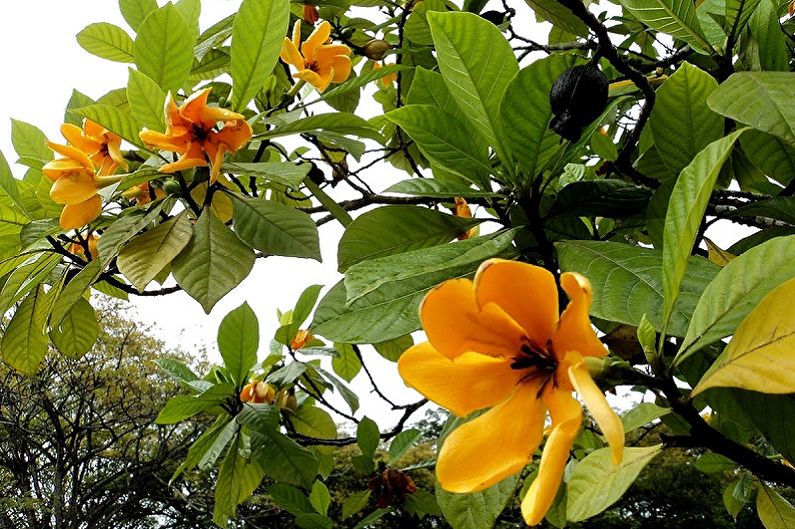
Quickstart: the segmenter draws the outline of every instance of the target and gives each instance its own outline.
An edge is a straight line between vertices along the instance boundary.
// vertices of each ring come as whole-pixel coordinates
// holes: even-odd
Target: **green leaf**
[[[318,367],[314,368],[327,380],[333,385],[350,409],[353,414],[359,409],[359,397],[339,379],[332,374]]]
[[[725,27],[731,32],[738,36],[744,30],[750,19],[760,4],[760,0],[725,0],[725,14],[726,18]]]
[[[679,0],[621,0],[621,3],[627,11],[640,21],[655,30],[672,36],[688,43],[697,52],[706,54],[712,49],[710,45],[705,39],[696,12],[696,8],[693,3]]]
[[[232,103],[235,110],[242,111],[248,103],[262,88],[266,80],[270,76],[279,56],[284,37],[288,30],[289,14],[289,2],[285,0],[244,0],[237,11],[232,30],[231,57],[231,73],[233,81]]]
[[[671,317],[697,233],[720,170],[730,153],[737,139],[746,129],[741,129],[711,143],[695,157],[689,165],[683,169],[676,182],[669,201],[663,236],[663,290],[664,300],[661,315],[664,328]]]
[[[385,190],[385,193],[393,193],[422,196],[436,198],[453,198],[459,196],[466,198],[491,198],[495,196],[493,192],[476,190],[464,185],[439,180],[431,178],[411,178],[413,179],[404,180],[394,184]]]
[[[584,22],[574,15],[570,10],[560,3],[555,0],[524,0],[527,4],[535,13],[539,21],[545,20],[553,24],[555,28],[558,28],[568,33],[584,37],[588,35],[588,29]]]
[[[196,380],[199,378],[190,368],[182,362],[178,360],[167,358],[161,358],[154,360],[155,364],[168,374],[178,380],[189,382]]]
[[[141,148],[146,148],[138,135],[140,129],[136,120],[128,111],[118,107],[107,104],[100,103],[71,110],[70,112],[76,115],[87,118],[99,124],[122,137],[125,140]]]
[[[759,200],[731,211],[726,216],[730,218],[739,217],[766,217],[782,221],[791,225],[795,225],[795,197],[787,196],[780,196],[765,200]]]
[[[648,124],[654,136],[654,144],[662,159],[672,172],[677,174],[689,164],[697,154],[710,143],[720,138],[723,134],[723,117],[709,109],[706,102],[708,96],[718,88],[717,82],[710,74],[684,61],[677,71],[657,89],[657,98]]]
[[[396,435],[391,442],[388,449],[389,457],[389,465],[394,465],[422,436],[422,432],[414,428],[405,430]]]
[[[419,329],[418,307],[425,294],[443,280],[453,277],[461,277],[473,274],[482,261],[491,257],[510,254],[511,243],[515,230],[427,249],[414,251],[361,263],[350,269],[349,274],[357,267],[363,267],[354,273],[352,295],[359,299],[346,304],[346,288],[342,282],[334,286],[321,301],[316,310],[312,326],[313,332],[338,342],[351,343],[375,343],[390,340]],[[396,273],[389,275],[381,274],[389,269]]]
[[[302,514],[296,517],[295,522],[296,526],[302,529],[333,529],[335,523],[331,519],[324,515],[316,513],[310,513],[308,514]]]
[[[142,73],[130,68],[127,87],[127,95],[130,107],[130,112],[140,125],[155,131],[164,131],[164,113],[163,109],[166,96],[165,92],[151,79]]]
[[[514,494],[518,480],[518,475],[514,475],[482,491],[468,494],[459,494],[447,492],[437,483],[435,488],[436,492],[436,498],[447,522],[455,529],[481,529],[493,526],[498,517]]]
[[[156,0],[119,0],[119,6],[121,13],[125,20],[135,32],[137,31],[140,25],[149,13],[159,8]]]
[[[279,430],[280,412],[279,408],[274,405],[261,403],[253,404],[248,402],[238,414],[236,418],[237,422],[245,426],[253,432],[264,435],[268,435]]]
[[[172,272],[177,282],[187,293],[201,304],[206,313],[224,296],[239,284],[249,274],[255,259],[253,251],[249,248],[217,218],[208,210],[204,210],[196,222],[191,240],[178,256],[172,261]]]
[[[795,367],[795,359],[791,353],[795,343],[795,325],[789,311],[795,291],[795,277],[780,285],[762,299],[736,329],[729,344],[704,375],[691,394],[696,395],[711,387],[737,387],[765,393],[784,394],[795,393],[795,380],[789,375]]]
[[[98,249],[101,261],[106,263],[111,261],[131,238],[148,226],[158,217],[163,206],[162,202],[153,206],[148,212],[138,211],[134,212],[127,216],[118,218],[106,229],[99,240]]]
[[[791,529],[795,528],[795,509],[790,503],[774,490],[763,483],[759,482],[756,505],[759,518],[766,529]]]
[[[567,519],[573,522],[582,521],[603,511],[621,497],[635,480],[641,471],[662,449],[662,444],[649,447],[637,448],[625,448],[622,462],[618,466],[612,463],[611,449],[607,447],[599,449],[591,453],[578,463],[571,476],[567,486]]]
[[[574,181],[561,189],[551,207],[548,216],[564,215],[585,216],[595,216],[615,218],[620,218],[643,212],[651,198],[651,192],[646,188],[633,185],[622,180],[612,179]]]
[[[641,427],[658,418],[671,412],[670,408],[664,408],[650,402],[642,402],[625,413],[621,417],[625,433],[627,433]]]
[[[380,434],[378,426],[373,420],[365,416],[359,423],[357,429],[357,442],[362,452],[362,454],[370,458],[374,457],[376,449],[377,449],[380,442]]]
[[[594,302],[591,308],[591,315],[602,319],[638,326],[645,314],[658,331],[663,328],[659,315],[663,300],[662,289],[663,258],[661,251],[619,243],[603,241],[572,241],[555,242],[562,271],[576,271],[589,278],[594,290]],[[701,294],[720,269],[705,258],[691,257],[667,332],[675,336],[684,336],[692,312]]]
[[[776,136],[755,130],[749,130],[740,138],[740,143],[744,152],[753,165],[769,176],[784,184],[788,183],[794,178],[795,172],[795,149]]]
[[[289,123],[281,124],[266,132],[256,135],[256,139],[270,139],[288,135],[304,133],[316,133],[320,131],[335,132],[346,135],[353,135],[374,140],[382,143],[384,139],[378,130],[366,120],[353,114],[339,112],[333,113],[319,114],[303,118]]]
[[[131,239],[118,254],[117,265],[122,274],[141,292],[157,275],[162,270],[173,261],[188,244],[191,239],[193,228],[187,215],[184,212]]]
[[[506,147],[510,152],[512,157],[521,167],[531,180],[538,175],[560,149],[560,137],[549,128],[550,121],[553,116],[549,101],[549,93],[556,79],[566,70],[574,65],[574,57],[570,55],[554,55],[537,61],[519,71],[508,85],[499,112]]]
[[[193,40],[195,41],[199,35],[200,27],[199,27],[201,11],[201,0],[179,0],[174,4],[177,11],[182,17],[191,31]]]
[[[775,238],[757,246],[738,256],[723,267],[712,282],[706,287],[693,312],[691,322],[674,363],[679,363],[703,347],[733,333],[736,327],[749,313],[772,289],[795,276],[795,236]]]
[[[310,503],[305,494],[295,487],[282,483],[277,483],[267,487],[266,490],[276,504],[286,511],[295,516],[302,514],[313,512],[313,507]]]
[[[0,152],[0,190],[17,208],[17,215],[30,218],[30,214],[22,204],[21,195],[18,186],[17,180],[15,179],[6,159],[2,152]]]
[[[20,159],[20,163],[34,168],[39,169],[47,162],[53,159],[53,153],[46,145],[47,138],[41,130],[33,125],[11,118],[11,140],[15,150]]]
[[[413,69],[409,66],[405,65],[389,64],[379,69],[370,71],[354,78],[350,78],[344,83],[324,92],[321,99],[326,100],[344,95],[365,86],[371,82],[376,81],[392,73],[404,71]]]
[[[328,513],[328,509],[331,503],[331,496],[328,489],[325,484],[320,481],[316,481],[312,486],[309,498],[310,503],[315,510],[321,515],[325,515]]]
[[[230,194],[234,200],[234,226],[239,237],[250,246],[269,254],[287,256],[303,257],[321,260],[317,227],[309,215],[286,205],[263,199],[247,198],[237,194]]]
[[[463,12],[429,12],[427,18],[431,28],[441,74],[451,93],[465,115],[494,148],[501,160],[506,163],[509,159],[500,137],[499,106],[509,82],[518,72],[519,68],[512,49],[497,27],[477,15]]]
[[[222,165],[221,172],[230,172],[244,176],[257,177],[295,189],[297,189],[303,181],[311,168],[311,165],[307,163],[298,164],[281,162],[276,163],[272,162],[244,163],[246,162],[227,162]]]
[[[2,286],[2,291],[0,294],[0,313],[4,313],[10,309],[14,304],[43,282],[49,279],[52,271],[60,262],[61,258],[58,254],[52,253],[40,253],[36,258],[18,267],[12,271]]]
[[[71,312],[74,306],[82,299],[84,294],[99,277],[104,269],[100,260],[95,259],[90,262],[69,281],[60,293],[52,308],[49,324],[53,327],[58,327],[66,315]]]
[[[170,2],[163,7],[149,13],[139,27],[133,50],[136,65],[140,71],[151,79],[165,91],[175,92],[187,81],[193,62],[193,48],[194,40],[193,33],[184,19]]]
[[[713,110],[734,120],[778,137],[791,147],[795,147],[795,101],[791,96],[791,89],[795,73],[785,72],[740,72],[732,75],[708,98],[707,103]]]
[[[339,271],[343,272],[352,266],[360,262],[446,243],[478,223],[478,221],[449,215],[430,209],[411,206],[398,205],[381,207],[365,213],[356,218],[346,229],[339,243],[337,258]]]
[[[368,489],[363,491],[352,494],[345,499],[342,504],[342,508],[341,519],[344,520],[359,512],[366,507],[369,502],[371,493]]]
[[[205,391],[197,395],[178,395],[170,399],[159,413],[155,421],[156,424],[175,424],[183,421],[193,416],[217,406],[231,397],[236,397],[234,385],[225,383],[223,384],[215,384]]]
[[[76,35],[76,39],[82,48],[92,54],[107,60],[125,63],[134,63],[133,50],[133,40],[121,27],[105,22],[100,22],[88,25]]]
[[[361,370],[362,366],[361,361],[354,350],[353,346],[349,344],[335,344],[335,348],[338,353],[332,360],[332,366],[335,373],[348,382],[351,382]]]
[[[418,66],[415,70],[414,77],[407,98],[408,104],[417,105],[432,105],[437,107],[443,111],[460,119],[466,119],[461,109],[457,104],[440,73],[426,69]]]
[[[710,474],[724,472],[728,470],[732,470],[737,467],[737,463],[726,457],[716,453],[708,452],[701,455],[694,464],[695,467],[702,472]]]
[[[751,11],[746,8],[745,12],[751,16],[748,25],[750,32],[758,47],[758,58],[763,70],[768,71],[788,71],[788,56],[785,35],[780,24],[775,2],[771,0],[757,0],[755,8]]]
[[[273,431],[266,436],[256,434],[252,436],[252,444],[253,450],[252,457],[256,459],[269,477],[275,481],[302,486],[309,488],[314,481],[318,471],[318,462],[313,453],[277,431]]]
[[[224,365],[229,371],[238,387],[242,386],[246,382],[249,371],[257,362],[257,352],[259,345],[259,328],[257,316],[248,304],[245,302],[227,314],[222,320],[218,330],[217,343]]]
[[[337,428],[331,416],[325,411],[319,408],[305,404],[298,409],[290,418],[296,432],[312,437],[322,439],[335,439],[337,436]],[[334,451],[332,447],[321,447],[317,448],[322,452]]]
[[[60,322],[59,326],[50,331],[50,338],[54,346],[63,354],[72,358],[80,358],[90,350],[98,338],[100,331],[96,316],[95,310],[85,298],[79,298]]]
[[[227,518],[234,516],[237,505],[247,498],[256,489],[263,477],[263,469],[254,461],[243,457],[241,449],[242,439],[238,436],[230,447],[219,469],[215,489],[215,502],[213,520],[217,525],[226,526]]]
[[[46,322],[46,305],[44,301],[45,293],[42,286],[38,286],[20,304],[5,329],[0,344],[0,352],[4,361],[19,372],[28,375],[35,374],[47,352],[49,341],[43,330]]]
[[[403,129],[410,138],[414,140],[420,150],[429,161],[471,182],[484,187],[488,176],[492,172],[488,157],[487,147],[470,132],[466,123],[434,106],[426,105],[408,105],[386,113],[385,117]]]

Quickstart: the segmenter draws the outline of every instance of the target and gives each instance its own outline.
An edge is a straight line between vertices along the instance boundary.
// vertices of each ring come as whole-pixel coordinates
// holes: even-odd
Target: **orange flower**
[[[170,92],[165,102],[166,132],[162,133],[145,129],[139,133],[140,139],[147,144],[163,150],[180,153],[180,157],[177,161],[162,166],[159,172],[174,172],[195,167],[208,166],[208,160],[211,167],[210,182],[214,183],[217,179],[225,152],[235,152],[248,143],[252,135],[252,129],[243,115],[224,109],[206,105],[211,88],[207,88],[195,93],[178,108]],[[217,122],[224,122],[219,131],[215,129]]]
[[[276,394],[275,388],[269,384],[261,381],[256,382],[252,382],[244,386],[240,394],[240,399],[242,402],[263,403],[270,404],[274,402]]]
[[[98,168],[98,174],[102,176],[111,174],[120,166],[126,170],[128,166],[120,151],[121,137],[89,119],[84,119],[82,129],[72,124],[66,123],[62,125],[60,129],[68,144],[87,154],[94,166]]]
[[[98,248],[99,234],[92,232],[89,234],[85,232],[82,235],[83,239],[86,239],[89,253],[92,260],[98,256]],[[85,250],[85,246],[79,242],[75,242],[69,246],[68,251],[74,255],[86,259]]]
[[[297,350],[301,349],[306,346],[307,343],[314,339],[313,335],[308,332],[310,331],[303,329],[299,329],[289,345],[292,350]]]
[[[547,410],[552,418],[550,432],[541,457],[538,474],[521,503],[523,518],[533,526],[542,520],[556,496],[568,456],[583,419],[581,407],[571,392],[576,391],[589,409],[610,444],[615,464],[622,460],[624,439],[622,423],[590,376],[583,357],[603,357],[607,352],[591,327],[588,315],[593,293],[586,277],[570,272],[561,275],[561,284],[572,300],[562,315],[558,315],[558,294],[553,274],[542,268],[513,261],[494,259],[482,263],[473,281],[464,278],[446,281],[428,293],[419,311],[429,341],[415,345],[402,354],[397,367],[405,382],[460,417],[485,408],[491,409],[454,430],[446,439],[437,457],[436,474],[443,489],[463,493],[482,490],[524,469],[542,440]]]
[[[314,25],[319,19],[318,9],[315,5],[307,4],[302,4],[302,14],[303,20],[309,24]]]
[[[393,72],[386,75],[378,81],[386,88],[388,85],[390,88],[397,79],[397,72]],[[377,70],[382,68],[381,64],[377,62],[373,62],[373,70]],[[392,66],[392,64],[384,65],[385,66]]]
[[[99,189],[119,181],[120,177],[116,176],[101,176],[96,174],[95,166],[87,154],[75,147],[47,142],[48,147],[64,157],[50,161],[42,167],[42,171],[53,183],[50,189],[50,196],[54,202],[65,205],[59,220],[60,226],[64,229],[76,229],[89,223],[99,216],[102,206],[101,197],[97,194]]]
[[[471,218],[472,214],[471,210],[465,199],[462,197],[455,197],[454,215],[458,217],[467,218]],[[466,240],[478,234],[478,227],[476,226],[463,233],[459,234],[457,238],[460,240]]]
[[[351,51],[349,47],[341,44],[326,44],[330,37],[331,27],[328,21],[323,21],[304,42],[300,44],[301,30],[301,20],[297,20],[293,29],[292,40],[285,37],[280,56],[283,61],[294,66],[299,71],[292,76],[310,83],[321,93],[326,89],[331,82],[342,83],[349,77],[352,67],[350,57]]]
[[[145,183],[132,187],[124,191],[122,195],[132,201],[137,205],[141,205],[149,203],[152,201],[152,195],[150,190],[154,189],[154,195],[157,200],[166,196],[165,191],[159,187],[155,188],[151,187],[147,181]]]

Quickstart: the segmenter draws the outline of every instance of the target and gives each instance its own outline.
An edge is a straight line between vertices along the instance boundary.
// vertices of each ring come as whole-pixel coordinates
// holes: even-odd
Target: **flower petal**
[[[42,168],[42,171],[50,180],[54,181],[66,174],[78,172],[83,173],[90,174],[80,162],[70,158],[60,158],[46,163]]]
[[[319,24],[305,41],[301,45],[301,53],[307,62],[313,62],[315,59],[315,54],[317,49],[329,39],[331,31],[331,26],[328,21],[324,21]]]
[[[332,79],[334,83],[342,83],[349,78],[352,68],[352,64],[350,58],[346,56],[336,56],[331,59],[330,63],[333,74],[332,75]]]
[[[60,129],[62,134],[70,145],[86,153],[89,153],[97,151],[101,148],[101,143],[92,138],[85,136],[83,130],[75,125],[70,123],[63,123]]]
[[[557,390],[550,384],[545,390],[542,399],[550,411],[553,426],[551,433],[544,446],[537,476],[530,486],[521,504],[522,513],[526,523],[531,526],[537,524],[542,520],[549,509],[558,491],[573,442],[578,432],[582,419],[582,411],[580,405],[569,392]]]
[[[46,143],[49,148],[55,152],[67,158],[70,158],[78,162],[89,171],[93,172],[94,168],[93,164],[86,153],[72,146],[57,144],[49,141]]]
[[[186,133],[176,134],[173,132],[182,132],[181,128],[174,127],[171,133],[163,133],[146,129],[139,132],[139,138],[146,144],[163,150],[181,152],[187,149],[191,141],[190,135]]]
[[[320,91],[322,91],[321,85],[325,88],[324,84],[323,86],[324,81],[319,74],[310,70],[306,69],[300,71],[293,75],[293,77],[306,81]]]
[[[119,166],[121,166],[124,170],[128,170],[128,165],[121,152],[120,147],[120,138],[119,141],[109,141],[107,144],[107,148],[109,157]]]
[[[452,360],[439,353],[429,342],[423,342],[408,349],[401,356],[398,363],[399,372],[406,384],[414,388],[434,402],[448,409],[457,416],[464,416],[476,410],[492,406],[504,400],[513,390],[523,373],[517,370],[511,369],[509,361],[474,353],[465,353]]]
[[[102,206],[101,197],[97,194],[85,201],[75,204],[69,204],[64,207],[60,216],[59,223],[62,228],[66,230],[79,228],[89,223],[95,219],[100,215]]]
[[[296,69],[300,70],[305,68],[305,62],[298,49],[294,43],[289,38],[285,37],[283,43],[280,54],[281,61],[293,65]]]
[[[300,19],[297,19],[294,24],[292,34],[292,43],[297,50],[300,44],[301,36],[301,30],[302,24]]]
[[[482,490],[520,471],[529,461],[542,438],[545,413],[545,407],[537,396],[538,382],[520,383],[509,398],[482,415],[460,426],[448,435],[439,453],[436,468],[437,476],[442,487],[451,492],[466,493]]]
[[[548,340],[552,337],[558,318],[558,293],[554,277],[550,272],[543,268],[520,262],[498,259],[490,259],[480,266],[475,277],[475,287],[478,306],[482,307],[489,303],[496,303],[526,331],[528,337],[539,345],[545,347]]]
[[[225,145],[228,151],[235,152],[248,143],[253,133],[252,129],[248,122],[244,119],[227,122],[219,132],[213,134],[213,141],[217,143],[221,143]]]
[[[179,115],[184,119],[195,124],[201,123],[201,117],[203,108],[206,107],[209,94],[211,90],[210,88],[206,88],[193,93],[179,108]]]
[[[603,393],[594,382],[589,373],[586,365],[579,354],[576,355],[580,357],[580,361],[569,367],[568,372],[570,380],[578,394],[585,404],[604,435],[611,448],[613,464],[619,465],[623,457],[624,439],[624,431],[621,419],[610,406]]]
[[[318,63],[322,63],[324,64],[329,62],[336,56],[342,56],[347,57],[351,54],[351,50],[348,46],[341,44],[329,44],[320,46],[316,51],[315,55],[315,59]]]
[[[245,119],[243,115],[224,108],[210,106],[206,106],[200,110],[200,119],[203,124],[207,125],[208,128],[214,126],[216,122],[221,121],[243,120]]]
[[[576,351],[586,356],[604,357],[608,352],[594,332],[589,317],[589,311],[592,301],[593,294],[591,285],[587,278],[577,273],[567,272],[561,275],[560,281],[561,285],[571,299],[568,305],[561,316],[559,324],[553,335],[553,348],[560,359],[568,351]]]
[[[50,195],[53,201],[59,204],[76,204],[85,201],[97,193],[97,186],[95,180],[91,175],[84,172],[75,172],[66,174],[57,179],[52,185],[50,189]]]
[[[205,158],[203,149],[199,142],[193,142],[181,157],[176,161],[162,166],[159,170],[159,172],[168,173],[191,168],[207,166],[208,164]]]
[[[424,299],[420,307],[420,318],[429,340],[440,353],[449,358],[453,358],[465,352],[470,351],[496,356],[512,357],[520,351],[524,331],[494,303],[479,309],[476,303],[472,280],[464,279],[455,279],[446,281],[429,292]]]

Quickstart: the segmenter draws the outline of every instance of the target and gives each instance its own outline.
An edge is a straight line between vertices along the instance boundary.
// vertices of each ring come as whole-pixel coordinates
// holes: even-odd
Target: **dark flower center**
[[[549,381],[554,380],[554,376],[558,363],[552,349],[552,343],[548,340],[544,347],[541,346],[528,338],[524,337],[520,350],[513,358],[510,367],[516,370],[529,370],[527,374],[523,376],[520,382],[529,381],[541,376],[544,380],[539,387],[539,396]]]
[[[202,141],[206,140],[208,136],[211,129],[206,129],[199,124],[193,124],[192,128],[191,133],[195,140],[202,142]]]

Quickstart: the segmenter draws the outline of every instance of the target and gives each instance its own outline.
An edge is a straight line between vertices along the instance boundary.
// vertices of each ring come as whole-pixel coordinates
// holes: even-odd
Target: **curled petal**
[[[196,167],[207,166],[208,164],[206,160],[200,143],[194,142],[177,161],[164,165],[159,170],[159,172],[168,173]]]
[[[216,182],[220,171],[226,146],[222,143],[218,143],[216,144],[210,144],[205,146],[205,150],[210,160],[210,166],[211,168],[209,181],[211,185]]]
[[[57,144],[49,141],[45,144],[53,151],[67,158],[70,158],[80,163],[83,167],[92,172],[93,172],[94,168],[93,164],[86,153],[72,146]]]
[[[227,122],[221,130],[213,135],[213,142],[224,144],[227,150],[234,153],[247,144],[254,132],[248,122],[244,119],[240,119],[233,121]]]
[[[436,469],[438,479],[444,489],[453,492],[466,493],[482,490],[521,470],[529,461],[542,438],[545,413],[545,407],[537,396],[538,382],[519,383],[512,395],[500,404],[478,417],[458,427],[445,440],[438,457]]]
[[[95,195],[86,201],[75,204],[69,204],[64,207],[60,216],[59,223],[61,227],[66,230],[79,228],[91,222],[100,215],[102,206],[100,195]]]
[[[84,134],[84,130],[74,124],[64,123],[60,129],[62,134],[70,145],[85,153],[90,153],[99,151],[102,147],[102,143],[91,137]],[[84,123],[88,122],[84,119]]]
[[[558,319],[558,293],[554,277],[550,272],[543,268],[524,263],[499,259],[490,259],[480,266],[475,277],[475,291],[478,305],[482,307],[489,303],[496,303],[527,332],[527,336],[541,346],[545,346],[547,341],[551,338]]]
[[[623,456],[624,441],[625,439],[623,425],[620,418],[610,406],[603,393],[594,382],[589,373],[586,365],[579,354],[575,353],[580,360],[569,367],[568,372],[570,380],[578,394],[585,404],[604,435],[611,449],[613,464],[620,464]]]
[[[549,408],[553,426],[549,437],[544,447],[537,476],[530,486],[521,504],[522,513],[527,525],[537,525],[543,518],[549,509],[558,491],[573,442],[579,430],[582,418],[582,411],[580,405],[568,392],[556,390],[550,386],[545,390],[542,399]]]
[[[335,56],[330,61],[331,69],[333,73],[331,77],[334,83],[342,83],[349,78],[352,68],[352,64],[350,58],[346,56]]]
[[[139,132],[139,138],[146,144],[163,150],[181,152],[189,147],[191,140],[189,133],[181,133],[181,128],[174,127],[171,134],[167,133],[166,134],[146,129]]]
[[[347,46],[342,44],[329,44],[320,46],[316,51],[315,56],[315,60],[319,63],[327,63],[337,56],[342,57],[349,57],[351,53],[351,49]]]
[[[209,88],[204,89],[194,93],[179,107],[179,115],[184,119],[195,124],[201,123],[202,110],[206,107],[209,94],[211,89]]]
[[[566,272],[560,278],[561,285],[571,299],[561,317],[558,327],[555,331],[552,339],[555,352],[561,357],[567,351],[576,351],[586,356],[604,357],[608,352],[593,330],[589,317],[589,312],[593,297],[592,288],[588,279],[578,273]]]
[[[202,123],[208,124],[208,126],[213,126],[216,122],[221,121],[244,120],[245,118],[242,114],[218,107],[205,106],[200,112],[200,119]]]
[[[331,31],[331,26],[328,21],[324,21],[319,24],[305,41],[301,45],[301,53],[306,60],[311,62],[315,60],[315,54],[318,48],[322,45],[329,39]]]
[[[303,70],[296,73],[293,77],[303,80],[314,86],[320,93],[330,84],[331,76],[328,74],[324,76],[310,70]]]
[[[76,172],[63,175],[54,182],[50,189],[50,195],[53,201],[59,204],[76,204],[85,201],[97,193],[97,186],[93,176],[84,172]]]
[[[301,37],[301,28],[302,24],[300,19],[297,19],[294,24],[292,34],[292,42],[295,48],[298,49],[300,45]]]
[[[398,363],[399,372],[404,381],[428,398],[459,416],[464,416],[476,410],[496,405],[508,397],[521,377],[521,372],[511,369],[509,361],[474,353],[465,353],[452,360],[439,353],[429,342],[423,342],[410,348],[403,353]]]
[[[296,69],[301,70],[305,68],[305,62],[298,49],[294,43],[289,38],[285,37],[281,50],[280,55],[281,60],[289,64],[293,65]]]
[[[477,306],[472,282],[467,279],[453,279],[445,282],[430,291],[423,300],[420,309],[420,317],[429,340],[438,351],[445,356],[452,358],[469,350],[494,356],[511,357],[518,353],[521,347],[524,331],[496,304],[489,304],[481,309]]]
[[[73,159],[67,158],[60,158],[46,163],[42,168],[43,173],[51,180],[54,181],[66,174],[77,173],[85,173],[91,176],[91,172],[86,169],[81,163]]]
[[[128,165],[121,152],[120,147],[120,142],[114,142],[116,141],[107,143],[108,154],[111,159],[119,166],[121,166],[124,170],[128,170]]]
[[[180,116],[179,109],[174,101],[172,93],[169,90],[164,105],[164,114],[166,118],[166,123],[169,127],[174,126],[190,126],[190,123],[185,120]]]

